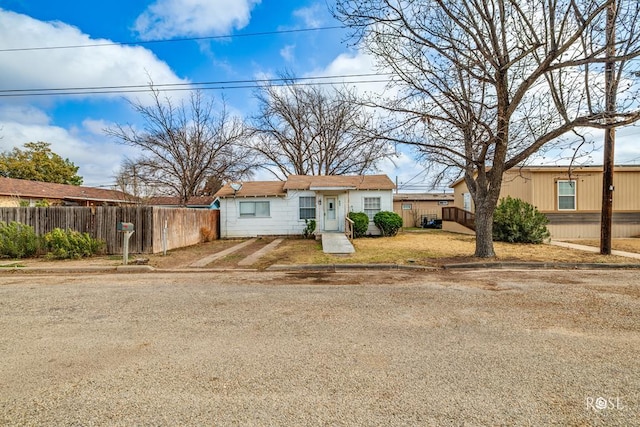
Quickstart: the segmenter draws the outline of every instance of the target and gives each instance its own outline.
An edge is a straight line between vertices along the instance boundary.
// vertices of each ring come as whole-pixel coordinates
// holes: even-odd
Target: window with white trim
[[[364,197],[364,213],[366,213],[372,222],[375,214],[381,211],[381,197]]]
[[[315,197],[311,196],[309,197],[305,196],[303,197],[299,197],[299,217],[301,220],[310,219],[315,219],[316,217]]]
[[[402,210],[411,210],[412,208],[412,204],[410,203],[403,203],[402,206]]]
[[[239,213],[240,217],[270,217],[270,201],[243,201],[239,203]]]
[[[558,210],[576,210],[576,180],[557,180]]]

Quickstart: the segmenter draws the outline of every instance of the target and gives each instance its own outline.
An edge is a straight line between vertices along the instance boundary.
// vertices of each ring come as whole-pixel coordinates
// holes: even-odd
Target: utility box
[[[118,222],[117,225],[117,231],[126,232],[124,231],[129,231],[133,232],[134,230],[134,225],[133,223],[125,222]]]

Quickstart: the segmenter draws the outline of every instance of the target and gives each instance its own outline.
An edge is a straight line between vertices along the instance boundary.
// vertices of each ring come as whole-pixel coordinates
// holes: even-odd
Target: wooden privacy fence
[[[129,241],[129,253],[158,253],[163,251],[196,244],[202,241],[202,230],[212,239],[219,239],[219,211],[206,209],[172,208],[149,206],[136,206],[134,207],[24,207],[14,208],[8,207],[0,208],[0,221],[7,222],[15,221],[33,227],[37,235],[44,235],[55,228],[68,229],[86,233],[105,242],[107,254],[121,254],[123,250],[123,233],[117,231],[118,222],[133,222],[135,231]]]

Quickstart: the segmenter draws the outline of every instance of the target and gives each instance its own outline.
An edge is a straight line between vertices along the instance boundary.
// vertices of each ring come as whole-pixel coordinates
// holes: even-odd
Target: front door
[[[325,197],[324,202],[325,209],[324,210],[324,227],[325,231],[336,231],[340,228],[338,228],[337,202],[337,198],[334,196]]]

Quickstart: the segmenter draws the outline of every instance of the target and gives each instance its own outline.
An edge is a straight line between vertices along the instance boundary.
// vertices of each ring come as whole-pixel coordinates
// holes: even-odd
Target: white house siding
[[[393,197],[392,190],[370,190],[366,191],[351,191],[349,194],[349,211],[354,212],[364,212],[364,197],[380,197],[381,205],[381,211],[393,211]],[[371,220],[366,234],[379,235],[381,234],[379,228]]]
[[[222,238],[245,237],[254,237],[262,235],[302,235],[305,225],[304,220],[299,220],[299,196],[314,196],[315,192],[303,191],[290,192],[286,197],[249,197],[227,198],[221,199],[220,233]],[[239,217],[239,202],[260,202],[265,201],[270,202],[270,217]]]
[[[339,231],[344,232],[344,224],[346,215],[350,212],[364,212],[364,197],[380,197],[380,207],[382,211],[393,211],[393,199],[392,190],[351,190],[353,191],[339,193],[335,192],[309,191],[290,191],[286,197],[229,197],[221,199],[220,234],[222,238],[247,237],[254,237],[262,235],[302,235],[305,225],[304,220],[299,220],[299,197],[316,197],[316,213],[317,229],[321,233],[324,227],[324,199],[326,195],[335,196],[338,204],[337,212]],[[266,201],[270,202],[270,217],[239,217],[239,202],[250,201],[257,202]],[[380,235],[380,231],[371,220],[366,234]]]

